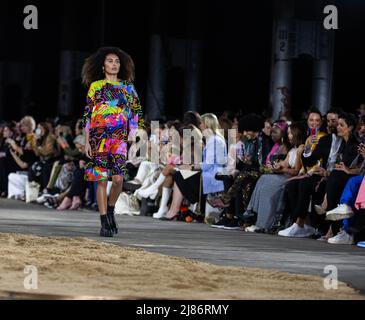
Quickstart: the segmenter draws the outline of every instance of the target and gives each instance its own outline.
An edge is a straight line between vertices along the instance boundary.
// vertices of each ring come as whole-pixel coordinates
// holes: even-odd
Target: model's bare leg
[[[108,181],[106,180],[101,180],[103,181],[98,181],[97,192],[97,201],[100,215],[106,215],[107,211],[107,185]]]
[[[122,192],[123,182],[123,176],[112,176],[112,186],[110,190],[109,196],[108,205],[114,207],[118,199],[121,192]]]

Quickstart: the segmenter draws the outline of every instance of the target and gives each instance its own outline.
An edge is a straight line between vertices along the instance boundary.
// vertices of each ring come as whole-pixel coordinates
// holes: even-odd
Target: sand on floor
[[[106,298],[111,299],[274,299],[365,299],[346,284],[339,282],[337,290],[325,290],[323,278],[316,276],[300,275],[261,269],[238,267],[217,266],[192,260],[148,252],[143,249],[117,246],[84,238],[42,237],[18,234],[0,234],[0,298],[37,298],[28,294],[42,294],[49,298],[55,295],[68,299]],[[23,283],[30,284],[30,276],[34,281],[32,269],[25,270],[25,266],[36,266],[38,274],[37,289],[26,289]]]

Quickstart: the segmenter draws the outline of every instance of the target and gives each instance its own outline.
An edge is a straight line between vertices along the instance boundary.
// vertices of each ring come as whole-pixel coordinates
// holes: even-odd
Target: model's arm
[[[145,127],[141,104],[137,93],[133,84],[131,82],[130,84],[131,88],[131,92],[130,109],[131,113],[129,117],[129,133],[130,137],[134,137],[137,133],[137,129],[144,129]]]
[[[87,157],[91,158],[92,156],[91,148],[90,144],[89,135],[89,131],[92,114],[93,109],[94,105],[94,101],[95,90],[93,84],[91,84],[87,95],[87,103],[85,107],[83,118],[83,122],[85,135],[85,153]]]

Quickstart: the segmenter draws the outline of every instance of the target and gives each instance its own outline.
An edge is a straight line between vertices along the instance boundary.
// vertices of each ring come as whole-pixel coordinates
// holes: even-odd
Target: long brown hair
[[[134,74],[135,68],[134,63],[130,55],[125,52],[119,48],[115,47],[103,47],[98,49],[98,51],[90,56],[86,59],[82,69],[82,83],[88,86],[95,81],[101,80],[105,78],[103,71],[105,60],[108,54],[113,54],[117,55],[121,63],[121,67],[118,76],[119,79],[130,81],[134,81],[135,73]]]

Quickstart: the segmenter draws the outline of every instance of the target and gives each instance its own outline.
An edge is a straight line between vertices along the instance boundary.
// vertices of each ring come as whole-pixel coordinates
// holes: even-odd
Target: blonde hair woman
[[[223,138],[224,138],[224,134],[219,123],[218,119],[216,115],[212,113],[207,113],[201,116],[201,118],[202,122],[200,126],[204,136],[210,137],[213,133],[213,135],[218,135]]]
[[[189,169],[196,171],[201,171],[202,183],[202,193],[204,194],[215,193],[224,191],[224,186],[223,182],[215,179],[216,173],[221,172],[226,164],[227,162],[227,150],[226,143],[221,130],[217,117],[213,113],[208,113],[201,117],[202,121],[200,127],[206,140],[206,143],[203,152],[203,161],[197,164],[193,164]],[[194,204],[199,201],[201,193],[200,187],[200,174],[196,174],[186,179],[185,179],[179,171],[174,176],[173,201],[169,211],[166,216],[167,219],[171,220],[177,217],[183,198],[186,198],[190,203]]]
[[[25,116],[19,122],[21,134],[23,135],[21,141],[17,142],[12,138],[7,138],[7,142],[12,148],[12,150],[20,156],[24,155],[24,150],[28,142],[32,142],[35,138],[34,131],[36,127],[36,123],[33,117],[29,116]]]

